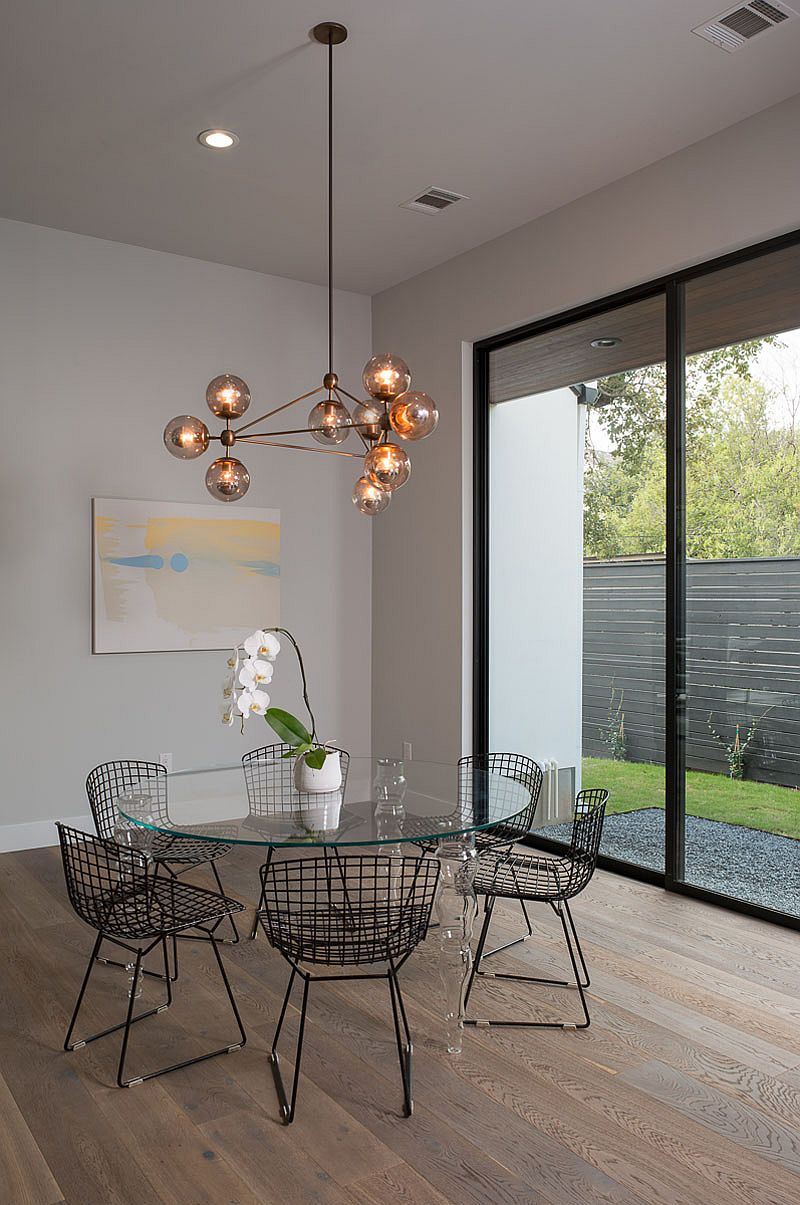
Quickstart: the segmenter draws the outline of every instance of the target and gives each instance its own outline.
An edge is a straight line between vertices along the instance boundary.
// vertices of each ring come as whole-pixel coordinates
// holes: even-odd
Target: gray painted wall
[[[0,827],[0,843],[20,847],[54,835],[34,822],[84,813],[83,778],[93,763],[113,757],[152,757],[172,751],[176,767],[237,759],[244,750],[271,739],[264,721],[251,720],[245,739],[218,720],[218,700],[226,665],[220,652],[91,656],[90,651],[90,499],[94,495],[210,503],[203,481],[206,462],[180,463],[167,455],[160,438],[166,420],[179,413],[205,414],[204,387],[218,371],[233,370],[246,378],[262,411],[313,386],[326,368],[326,290],[311,285],[4,220],[0,225],[0,396],[3,410],[2,471],[2,606],[0,652],[4,696],[0,729]],[[282,513],[282,620],[303,643],[320,730],[356,754],[370,751],[370,527],[349,501],[355,473],[349,461],[255,447],[242,455],[253,477],[246,505],[279,507]],[[370,349],[369,299],[347,293],[337,296],[338,362],[343,380],[357,381]],[[279,661],[272,698],[291,708],[299,703],[296,671],[290,658]]]
[[[416,387],[428,390],[440,404],[441,422],[435,437],[412,449],[413,478],[374,526],[373,581],[373,741],[376,751],[397,749],[400,739],[413,740],[415,756],[454,757],[469,746],[470,634],[470,461],[471,457],[469,343],[490,334],[636,284],[669,271],[785,231],[800,224],[800,155],[800,99],[799,95],[375,297],[373,304],[374,350],[392,350],[405,357],[413,369]],[[445,214],[419,221],[448,221]]]

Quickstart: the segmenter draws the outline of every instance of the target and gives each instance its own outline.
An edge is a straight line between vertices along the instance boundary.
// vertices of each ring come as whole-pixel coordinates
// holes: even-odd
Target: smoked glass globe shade
[[[371,399],[355,405],[352,414],[352,420],[360,434],[366,439],[373,441],[379,438],[381,431],[381,419],[385,409],[382,404]]]
[[[352,498],[354,504],[361,513],[370,516],[377,515],[387,508],[391,500],[391,492],[377,486],[366,476],[362,476],[356,483],[353,491]]]
[[[187,460],[193,459],[203,454],[209,446],[209,433],[207,427],[201,420],[189,415],[182,415],[174,418],[165,426],[163,437],[165,446],[170,453],[177,458]]]
[[[250,404],[251,398],[249,387],[243,379],[231,374],[222,374],[211,381],[207,387],[206,398],[209,409],[218,417],[224,419],[240,418],[246,412]]]
[[[406,451],[394,444],[385,443],[374,446],[367,454],[364,462],[366,475],[373,484],[385,490],[393,491],[407,482],[411,472],[411,463]]]
[[[406,440],[413,441],[422,439],[433,433],[439,422],[439,413],[433,400],[425,392],[409,391],[396,398],[389,411],[389,420],[392,428],[398,436]]]
[[[411,374],[407,364],[400,357],[387,353],[374,356],[366,363],[362,376],[364,388],[371,396],[380,400],[389,401],[410,388]]]
[[[337,400],[324,400],[313,407],[309,414],[308,423],[313,438],[318,442],[324,445],[336,445],[341,443],[349,436],[351,420],[348,410]]]
[[[210,465],[206,475],[206,486],[211,496],[220,501],[227,502],[235,501],[245,496],[250,484],[250,476],[244,465],[237,459],[230,457],[222,457],[217,459]]]

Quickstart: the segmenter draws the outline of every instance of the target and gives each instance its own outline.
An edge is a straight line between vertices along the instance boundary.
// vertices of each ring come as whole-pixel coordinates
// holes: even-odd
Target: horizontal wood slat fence
[[[747,753],[745,778],[795,787],[800,786],[800,558],[757,558],[688,562],[687,575],[687,767],[727,774],[726,751],[709,730],[709,723],[727,741],[732,740],[737,722],[744,740],[753,721],[758,720],[757,733]],[[608,730],[613,687],[616,707],[621,695],[628,761],[663,762],[664,737],[665,567],[661,557],[584,563],[583,742],[586,756],[609,756],[610,749],[602,734]]]

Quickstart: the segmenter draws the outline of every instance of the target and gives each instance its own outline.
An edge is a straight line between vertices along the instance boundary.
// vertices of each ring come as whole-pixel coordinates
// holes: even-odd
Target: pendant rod
[[[333,29],[328,32],[328,372],[333,373],[333,44]]]

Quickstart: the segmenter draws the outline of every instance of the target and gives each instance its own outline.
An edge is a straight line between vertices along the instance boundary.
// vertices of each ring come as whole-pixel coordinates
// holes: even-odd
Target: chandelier
[[[220,443],[222,454],[209,465],[205,479],[208,492],[218,501],[231,502],[243,498],[250,486],[250,474],[233,450],[238,445],[254,444],[363,459],[363,473],[355,483],[351,500],[360,512],[373,517],[388,508],[393,492],[409,480],[412,465],[406,450],[392,438],[413,442],[429,436],[436,428],[439,416],[435,403],[426,393],[411,390],[411,372],[402,358],[392,354],[376,354],[366,364],[361,378],[367,399],[360,399],[342,387],[333,365],[333,48],[346,40],[348,32],[342,24],[327,22],[314,26],[312,37],[328,48],[328,254],[327,277],[328,321],[328,368],[320,385],[239,426],[235,425],[250,407],[251,393],[244,379],[228,372],[214,378],[206,389],[206,402],[212,414],[225,423],[219,435],[213,435],[204,421],[189,415],[176,416],[166,425],[163,436],[166,449],[179,460],[192,460],[204,454],[212,442]],[[263,426],[276,416],[321,394],[308,415],[307,425],[268,430]],[[338,448],[352,434],[363,446],[356,452]],[[318,446],[286,441],[288,437],[308,435]]]

